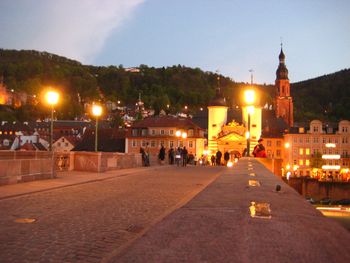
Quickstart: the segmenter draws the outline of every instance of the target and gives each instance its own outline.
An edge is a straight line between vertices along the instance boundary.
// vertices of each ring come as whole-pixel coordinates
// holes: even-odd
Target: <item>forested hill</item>
[[[343,119],[350,120],[350,69],[345,69],[334,73],[292,84],[291,87],[291,91],[294,102],[294,112],[296,121],[309,121],[313,119],[318,119],[332,121],[337,121]]]
[[[244,84],[236,83],[229,78],[210,72],[205,72],[197,68],[191,68],[179,65],[169,67],[157,68],[141,65],[136,70],[129,70],[119,66],[100,67],[83,65],[79,62],[45,52],[5,50],[0,50],[0,72],[4,77],[4,81],[8,89],[17,92],[24,91],[28,94],[39,94],[47,86],[54,86],[59,88],[64,95],[57,111],[59,119],[70,119],[83,114],[83,103],[99,100],[104,101],[110,100],[115,101],[119,100],[125,105],[135,105],[140,93],[146,106],[158,112],[162,109],[166,109],[166,105],[170,104],[170,111],[174,113],[182,109],[187,104],[189,109],[192,114],[201,107],[206,107],[215,94],[218,82],[230,106],[240,104],[239,92]],[[33,112],[28,105],[25,112],[21,111],[20,116],[16,115],[16,119],[35,118],[41,117],[36,115],[41,113],[46,114],[46,108],[39,103]],[[28,111],[32,114],[23,114]],[[267,85],[262,87],[267,90]]]
[[[146,107],[154,108],[157,113],[169,103],[171,112],[176,113],[188,104],[190,112],[194,113],[201,107],[206,107],[215,94],[215,89],[219,84],[227,100],[229,106],[241,105],[240,93],[249,85],[242,83],[236,83],[232,79],[210,72],[205,72],[198,68],[191,68],[179,65],[168,67],[157,68],[140,65],[136,71],[126,69],[122,66],[99,67],[83,65],[79,62],[45,52],[8,50],[0,49],[0,72],[8,89],[17,92],[23,91],[30,95],[40,95],[45,86],[54,86],[61,90],[62,100],[57,109],[58,119],[71,119],[84,115],[84,102],[90,102],[98,100],[105,101],[109,100],[114,101],[120,100],[123,105],[135,105],[140,92]],[[302,121],[314,118],[328,117],[332,119],[350,118],[349,113],[349,70],[336,73],[315,79],[293,84],[292,89],[295,103],[296,121]],[[46,117],[48,108],[39,102],[35,107],[29,105],[13,110],[10,115],[8,108],[5,114],[0,106],[0,120],[28,120]],[[271,104],[275,88],[271,85],[259,85],[255,87],[261,91],[261,104]],[[326,108],[328,114],[324,114]]]

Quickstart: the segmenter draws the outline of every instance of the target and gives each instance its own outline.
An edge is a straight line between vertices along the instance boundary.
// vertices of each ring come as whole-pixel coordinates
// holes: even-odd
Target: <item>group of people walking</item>
[[[171,165],[175,164],[178,166],[182,165],[183,166],[187,166],[187,165],[189,158],[188,150],[184,146],[183,148],[179,147],[174,149],[175,148],[171,147],[168,152],[169,165],[170,163]]]
[[[189,154],[186,147],[179,147],[175,148],[171,147],[168,151],[168,156],[169,164],[172,165],[176,164],[178,166],[186,166],[189,162],[197,166],[197,161],[201,165],[206,165],[208,161],[207,160],[206,156],[202,155],[198,160],[196,155]],[[211,155],[210,160],[212,166],[227,165],[231,158],[231,154],[226,150],[223,155],[219,149],[215,155]],[[260,157],[264,158],[266,155],[265,148],[262,143],[263,139],[259,139],[257,144],[254,149],[252,153],[254,157]],[[142,156],[142,161],[144,166],[150,166],[150,156],[149,149],[147,144],[145,148],[140,147],[140,152]],[[161,164],[163,164],[166,158],[166,149],[162,144],[158,154],[158,159]],[[241,157],[234,154],[234,159]]]

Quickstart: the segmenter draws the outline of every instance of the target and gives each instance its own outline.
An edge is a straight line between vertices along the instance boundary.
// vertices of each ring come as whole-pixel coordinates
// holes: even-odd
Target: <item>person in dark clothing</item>
[[[158,157],[159,157],[160,163],[162,164],[165,158],[166,151],[163,145],[161,145],[161,146]]]
[[[170,163],[171,165],[174,164],[175,151],[174,150],[172,146],[168,152],[169,165]]]
[[[222,154],[220,150],[218,150],[216,154],[216,163],[219,167],[221,164],[221,160]]]
[[[142,162],[143,166],[147,166],[147,157],[145,151],[143,147],[140,147],[140,151],[142,159]]]
[[[187,166],[188,155],[188,151],[187,151],[186,147],[183,147],[182,153],[183,163],[182,165],[185,166]]]
[[[215,157],[213,154],[211,157],[211,165],[214,166],[215,166]]]
[[[224,154],[224,158],[225,164],[226,166],[227,164],[230,159],[230,155],[227,150]]]

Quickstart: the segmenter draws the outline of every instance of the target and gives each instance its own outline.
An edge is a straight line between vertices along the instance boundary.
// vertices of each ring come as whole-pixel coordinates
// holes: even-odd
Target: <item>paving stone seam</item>
[[[193,191],[188,194],[179,202],[175,205],[171,207],[168,209],[144,229],[137,235],[133,238],[127,242],[127,243],[116,249],[106,256],[99,262],[101,263],[107,263],[111,262],[111,260],[122,255],[126,252],[129,246],[130,246],[140,238],[146,234],[153,226],[159,223],[168,216],[177,210],[181,208],[181,209],[196,196],[215,181],[222,173],[224,171],[220,170],[222,171],[217,172],[215,176],[209,181],[204,185],[203,185],[198,189]]]

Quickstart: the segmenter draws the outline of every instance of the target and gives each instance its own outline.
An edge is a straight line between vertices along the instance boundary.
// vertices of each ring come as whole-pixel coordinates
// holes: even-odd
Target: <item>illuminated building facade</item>
[[[327,176],[340,179],[344,173],[348,173],[350,158],[350,121],[344,120],[340,121],[337,126],[333,126],[323,123],[318,120],[312,120],[309,127],[295,127],[291,128],[289,133],[284,135],[284,167],[285,171],[289,170],[296,176],[308,176],[321,178]]]

